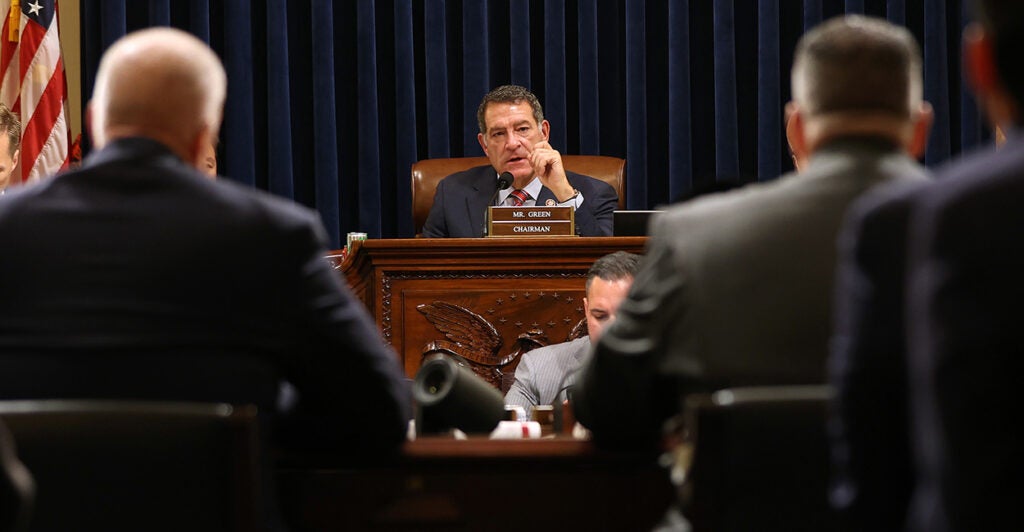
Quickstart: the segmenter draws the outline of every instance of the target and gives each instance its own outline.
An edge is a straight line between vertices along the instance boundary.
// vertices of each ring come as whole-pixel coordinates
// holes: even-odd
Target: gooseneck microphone
[[[452,357],[441,354],[434,354],[427,357],[415,377],[412,388],[416,414],[415,426],[417,434],[444,433],[455,427],[469,434],[490,433],[504,417],[504,397],[498,390]]]
[[[493,206],[499,192],[508,188],[512,184],[514,177],[511,173],[506,171],[499,175],[496,182],[496,188],[489,201],[486,208],[488,209],[485,213],[485,219],[483,229],[483,236],[487,236],[488,232],[489,211],[489,207]]]

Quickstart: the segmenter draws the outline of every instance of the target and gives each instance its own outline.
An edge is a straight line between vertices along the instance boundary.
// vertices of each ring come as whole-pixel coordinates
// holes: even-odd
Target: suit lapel
[[[546,202],[549,198],[557,203],[557,200],[551,190],[546,187],[542,187],[537,199],[536,200],[536,206],[546,206]]]
[[[555,202],[551,205],[557,205],[558,201],[552,191],[546,187],[542,187],[536,202],[536,206],[548,206],[546,203],[549,199]],[[567,171],[566,175],[569,182],[574,188],[578,188],[572,175]]]

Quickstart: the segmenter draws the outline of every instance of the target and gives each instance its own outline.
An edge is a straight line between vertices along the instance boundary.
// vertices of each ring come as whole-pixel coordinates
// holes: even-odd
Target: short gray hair
[[[910,117],[922,101],[922,70],[920,49],[912,34],[906,29],[881,19],[856,15],[834,17],[804,35],[797,45],[792,72],[792,92],[794,101],[810,116],[847,111],[872,111]]]
[[[129,125],[151,133],[157,132],[184,140],[206,125],[214,134],[219,128],[226,96],[227,79],[223,65],[208,45],[192,35],[178,29],[159,27],[133,32],[116,41],[103,55],[98,68],[93,96],[93,129],[98,145],[105,144],[107,126]]]

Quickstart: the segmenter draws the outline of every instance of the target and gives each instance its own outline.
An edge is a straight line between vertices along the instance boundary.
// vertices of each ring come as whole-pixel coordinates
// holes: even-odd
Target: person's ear
[[[18,165],[19,158],[20,154],[20,148],[14,151],[12,158],[12,168],[16,168]]]
[[[549,123],[546,119],[541,122],[540,127],[541,132],[543,137],[545,141],[549,141],[550,127]]]
[[[583,303],[584,313],[585,317],[589,315],[589,302],[587,297],[582,297]]]
[[[488,148],[487,144],[485,140],[485,135],[482,133],[478,133],[478,134],[477,138],[480,145],[485,154],[489,157]]]
[[[84,118],[84,128],[89,134],[91,138],[91,141],[94,147],[98,148],[102,147],[103,144],[100,132],[95,130],[94,109],[93,103],[91,100],[86,103]]]
[[[212,143],[211,129],[208,125],[204,125],[195,136],[188,147],[188,160],[193,167],[203,173],[205,163],[205,148]]]
[[[800,109],[795,102],[788,102],[785,107],[785,111],[786,123],[785,132],[788,144],[794,160],[794,165],[799,172],[803,164],[807,159],[808,155],[805,135],[804,120]]]
[[[930,131],[934,118],[934,112],[932,106],[927,102],[922,102],[914,120],[912,126],[913,129],[906,148],[908,153],[919,160],[923,157],[927,146]]]

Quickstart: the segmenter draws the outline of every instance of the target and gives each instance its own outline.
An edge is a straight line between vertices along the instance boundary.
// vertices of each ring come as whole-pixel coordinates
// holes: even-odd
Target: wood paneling
[[[433,349],[449,350],[474,362],[476,372],[498,386],[503,375],[512,375],[520,354],[538,346],[566,341],[583,318],[583,301],[586,272],[597,258],[618,250],[642,253],[646,237],[556,238],[540,239],[491,238],[487,239],[393,239],[367,240],[356,244],[348,259],[340,263],[340,255],[331,255],[357,296],[367,305],[385,340],[394,347],[408,376],[413,377],[419,368],[425,351]]]

